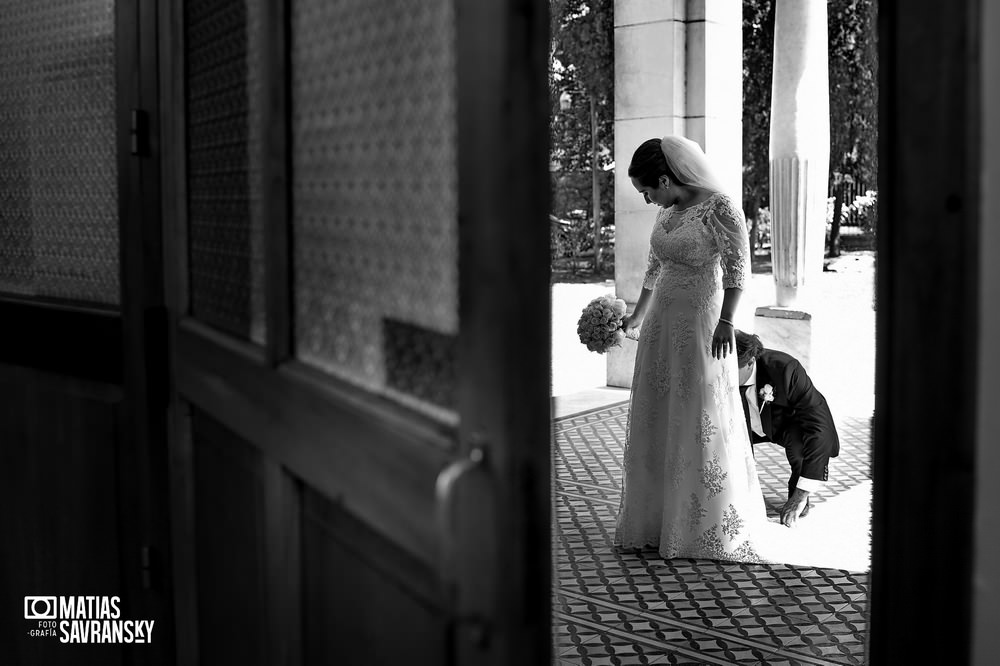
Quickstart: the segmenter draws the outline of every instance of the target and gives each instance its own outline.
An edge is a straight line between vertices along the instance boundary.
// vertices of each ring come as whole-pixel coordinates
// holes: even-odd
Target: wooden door
[[[218,0],[178,3],[162,12],[164,206],[172,353],[171,489],[179,663],[307,664],[547,664],[550,651],[548,316],[546,4],[540,1],[404,0]]]
[[[4,546],[0,550],[0,593],[6,618],[0,625],[0,662],[24,664],[162,664],[174,662],[170,582],[162,575],[169,567],[164,428],[165,377],[156,362],[166,329],[162,315],[162,265],[144,242],[159,235],[157,168],[149,150],[149,124],[142,108],[155,108],[156,68],[139,46],[157,25],[138,11],[150,3],[106,0],[44,0],[29,3],[0,1],[0,508]],[[25,597],[77,597],[119,597],[120,620],[153,620],[152,642],[91,645],[61,642],[68,634],[30,635],[41,627],[22,610]]]

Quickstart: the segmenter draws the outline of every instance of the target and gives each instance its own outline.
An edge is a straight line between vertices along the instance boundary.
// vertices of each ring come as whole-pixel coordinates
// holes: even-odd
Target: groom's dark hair
[[[735,334],[738,363],[739,367],[745,366],[752,360],[757,358],[764,349],[763,345],[758,336],[754,334],[747,333],[737,330]]]

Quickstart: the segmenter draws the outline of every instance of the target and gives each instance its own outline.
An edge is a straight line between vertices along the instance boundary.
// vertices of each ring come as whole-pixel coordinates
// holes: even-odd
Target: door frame
[[[498,588],[497,613],[517,638],[508,655],[499,654],[495,663],[548,664],[552,656],[551,569],[551,308],[549,216],[550,210],[548,57],[549,53],[549,5],[547,0],[455,0],[458,21],[460,274],[477,276],[475,281],[462,280],[460,298],[461,327],[459,365],[472,368],[460,388],[461,438],[466,450],[481,444],[504,443],[490,448],[503,485],[496,498],[507,510],[501,515],[513,523],[500,530],[515,537],[497,545],[506,581]],[[523,336],[506,337],[502,346],[491,344],[497,322],[524,321]]]
[[[167,393],[163,339],[160,234],[158,136],[156,129],[158,82],[155,47],[157,30],[155,0],[114,2],[114,147],[117,170],[117,201],[120,302],[110,305],[36,296],[0,294],[0,363],[13,365],[7,372],[16,380],[54,392],[87,398],[106,404],[114,414],[115,430],[113,441],[81,441],[79,445],[114,450],[113,467],[106,471],[115,492],[118,533],[118,553],[120,590],[91,590],[121,597],[125,616],[155,620],[154,640],[139,649],[122,649],[135,664],[174,664],[174,643],[165,437],[163,433],[163,401]],[[132,151],[132,109],[147,111],[135,133],[140,151]],[[84,562],[104,558],[103,554],[85,551],[73,555]],[[91,581],[75,581],[85,588]]]
[[[979,25],[980,0],[950,2],[945,13],[931,0],[879,0],[879,225],[877,242],[876,403],[873,433],[873,531],[868,658],[872,664],[921,663],[970,663],[974,529],[979,309],[979,241],[982,218],[980,190],[981,79]],[[933,626],[915,639],[915,628]]]
[[[115,45],[125,56],[118,66],[117,134],[119,179],[119,228],[123,373],[123,430],[122,462],[131,473],[120,475],[125,495],[134,499],[123,504],[122,512],[141,527],[136,533],[123,535],[123,551],[137,566],[126,567],[125,574],[129,589],[144,591],[134,602],[140,616],[156,618],[160,647],[139,657],[140,663],[175,664],[175,644],[166,422],[166,410],[169,387],[166,316],[163,270],[161,191],[160,84],[158,40],[158,0],[138,0],[134,2],[116,2],[116,19],[120,34]]]

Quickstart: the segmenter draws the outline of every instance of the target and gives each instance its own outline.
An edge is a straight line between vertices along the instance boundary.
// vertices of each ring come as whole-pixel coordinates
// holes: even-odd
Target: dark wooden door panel
[[[346,3],[224,0],[207,15],[190,3],[163,4],[163,76],[165,252],[173,385],[171,443],[179,653],[185,662],[462,664],[545,663],[549,658],[548,510],[548,334],[547,291],[546,181],[545,3],[469,0],[430,2]],[[266,327],[222,326],[207,314],[203,270],[236,290],[263,288],[261,302],[233,297],[242,314],[264,315]],[[206,237],[225,239],[233,227],[252,232],[249,272],[195,252]],[[230,140],[204,132],[195,105],[241,127]],[[204,165],[236,176],[232,193],[197,180]],[[224,214],[203,208],[204,196],[221,194],[241,203]],[[212,241],[213,253],[247,248],[245,242]],[[371,190],[386,178],[397,190],[392,197]],[[435,39],[405,43],[397,35],[432,33]],[[209,87],[191,85],[207,69],[213,73]],[[429,315],[444,340],[424,334]],[[215,93],[230,95],[232,104],[217,103]]]
[[[293,663],[298,649],[298,569],[300,498],[298,483],[279,466],[262,455],[260,451],[204,413],[195,410],[191,420],[195,462],[196,545],[197,610],[201,627],[200,655],[202,663],[271,664]]]
[[[178,330],[177,345],[181,360],[177,370],[177,385],[182,395],[204,412],[209,413],[325,496],[343,498],[349,509],[429,565],[437,560],[439,536],[426,529],[435,523],[434,487],[438,475],[451,459],[454,439],[446,427],[390,406],[357,391],[337,390],[334,383],[315,378],[304,368],[291,364],[276,372],[255,355],[252,347],[231,340],[227,341],[205,327],[193,323]]]
[[[363,523],[344,512],[343,508],[307,488],[304,494],[303,545],[303,576],[308,583],[303,589],[304,664],[410,664],[417,654],[425,664],[446,664],[449,611],[436,582],[437,573],[405,553],[390,541],[379,536]]]
[[[344,505],[303,484],[264,451],[203,411],[193,407],[190,420],[194,498],[194,569],[199,658],[202,663],[279,664],[310,663],[406,663],[414,655],[421,655],[421,663],[447,664],[447,647],[453,611],[435,567],[410,554],[344,509]]]
[[[0,624],[0,644],[4,664],[48,664],[63,663],[109,665],[124,663],[122,645],[83,646],[62,644],[57,637],[28,637],[27,630],[36,626],[20,617],[20,605],[24,596],[53,595],[121,595],[123,617],[131,617],[121,574],[117,449],[120,445],[120,391],[116,387],[0,364],[0,508],[0,530],[7,544],[0,549],[0,595],[7,607],[8,619]]]
[[[121,384],[123,368],[121,317],[118,312],[96,307],[31,301],[0,295],[0,358],[0,362],[47,371],[56,374],[110,384]]]

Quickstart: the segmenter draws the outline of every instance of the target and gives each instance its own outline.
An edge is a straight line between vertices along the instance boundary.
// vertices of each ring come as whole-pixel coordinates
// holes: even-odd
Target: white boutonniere
[[[761,402],[759,409],[761,413],[766,404],[774,400],[774,393],[772,385],[766,383],[763,388],[759,390],[759,395]]]

